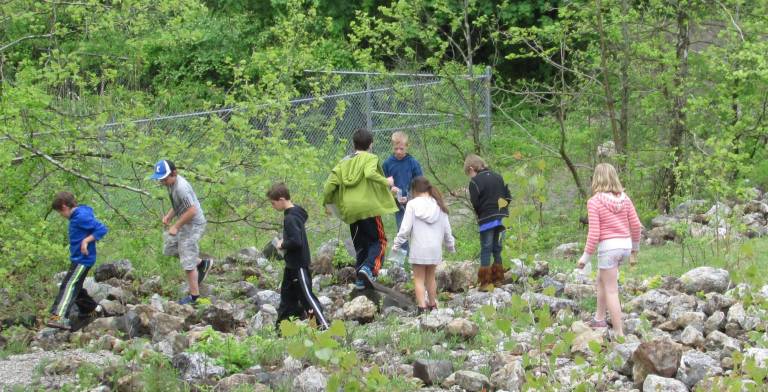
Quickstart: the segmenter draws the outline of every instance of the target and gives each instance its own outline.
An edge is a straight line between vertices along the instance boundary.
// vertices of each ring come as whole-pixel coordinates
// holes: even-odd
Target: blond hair
[[[402,143],[406,145],[407,147],[409,138],[407,134],[401,131],[397,131],[392,134],[391,139],[392,143],[394,144],[398,143]]]
[[[608,192],[618,194],[624,191],[623,187],[619,179],[616,169],[610,163],[600,163],[595,168],[592,180],[592,193],[595,194],[603,192]]]
[[[465,158],[464,165],[464,170],[465,174],[469,174],[469,170],[472,169],[476,172],[480,171],[487,168],[485,161],[479,156],[474,154],[470,154]]]

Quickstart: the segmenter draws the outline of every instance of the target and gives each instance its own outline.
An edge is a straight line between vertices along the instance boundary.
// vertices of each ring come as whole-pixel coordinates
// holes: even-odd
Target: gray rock
[[[351,302],[346,302],[341,310],[342,316],[345,320],[355,320],[362,323],[370,322],[374,319],[376,312],[376,305],[363,295],[362,295],[355,298]]]
[[[678,223],[680,219],[674,216],[662,215],[658,215],[652,219],[651,224],[651,228],[662,227],[667,227],[672,226]]]
[[[404,268],[398,266],[394,266],[387,270],[387,275],[391,280],[394,284],[405,283],[410,280],[409,274],[405,270]]]
[[[212,326],[216,330],[223,332],[231,332],[235,327],[237,323],[235,319],[235,311],[234,306],[224,301],[219,301],[212,304],[205,309],[202,315],[203,321]]]
[[[682,354],[682,346],[670,340],[652,340],[654,341],[644,342],[640,344],[633,354],[632,358],[633,362],[633,374],[634,382],[636,386],[642,385],[647,375],[653,374],[665,377],[674,377],[677,372]]]
[[[83,284],[83,288],[87,290],[88,293],[97,303],[107,298],[107,294],[108,295],[112,286],[102,283],[97,282],[91,277],[86,277]]]
[[[571,353],[581,353],[587,355],[593,354],[589,347],[590,342],[596,342],[602,344],[605,329],[599,328],[594,329],[590,327],[582,321],[576,321],[571,326],[571,330],[575,335],[571,347]]]
[[[673,314],[670,314],[670,320],[674,322],[678,327],[674,329],[681,328],[685,328],[691,326],[695,328],[700,331],[704,331],[704,324],[706,317],[704,313],[698,312],[687,311]]]
[[[672,227],[668,226],[662,227],[655,227],[650,230],[646,233],[647,241],[648,245],[662,245],[669,241],[674,241],[677,236],[676,230]]]
[[[133,267],[130,261],[126,259],[110,263],[101,264],[96,267],[94,274],[94,278],[96,282],[102,282],[111,278],[122,279],[127,277],[132,278]]]
[[[696,268],[687,272],[681,276],[680,280],[683,285],[683,289],[690,294],[695,294],[700,291],[705,293],[714,292],[723,293],[730,287],[730,275],[727,270],[704,266]]]
[[[425,385],[438,385],[444,381],[453,371],[453,365],[451,361],[443,360],[434,360],[418,359],[413,364],[413,377],[417,378],[423,381]]]
[[[515,281],[532,276],[533,272],[531,268],[521,259],[510,259],[511,266],[505,273],[505,281]]]
[[[735,323],[742,328],[745,323],[747,316],[742,303],[740,302],[731,306],[729,309],[726,320],[727,323]]]
[[[256,295],[259,290],[254,285],[249,282],[245,281],[239,281],[234,284],[234,293],[237,297],[241,297],[250,298]]]
[[[311,264],[311,267],[313,274],[321,275],[326,274],[332,274],[334,270],[333,262],[339,242],[338,239],[331,239],[321,245],[319,249],[315,253],[315,257]]]
[[[258,377],[246,374],[234,374],[219,381],[214,388],[213,392],[233,392],[239,390],[246,390],[254,392],[266,392],[270,389],[264,385],[259,383]]]
[[[635,350],[639,347],[640,343],[626,343],[622,344],[615,344],[608,356],[608,360],[614,370],[621,374],[628,376],[632,376],[632,369],[633,365],[632,356]]]
[[[702,352],[694,350],[690,350],[683,353],[678,371],[677,370],[676,379],[684,383],[687,387],[691,388],[707,376],[717,375],[722,374],[723,369],[719,367],[719,362],[708,355]]]
[[[421,329],[428,331],[437,331],[441,330],[446,327],[449,323],[453,321],[453,317],[452,312],[450,314],[444,311],[448,309],[441,309],[437,312],[433,312],[428,314],[421,318],[420,323]]]
[[[576,257],[581,255],[583,249],[581,245],[577,242],[570,243],[565,243],[558,246],[552,251],[553,255],[557,257],[570,258]]]
[[[325,392],[327,385],[327,378],[316,366],[310,366],[299,374],[300,375],[293,380],[293,392]]]
[[[522,364],[522,360],[516,359],[506,363],[491,375],[490,381],[493,387],[498,390],[505,390],[511,392],[515,392],[520,391],[525,381],[525,371]]]
[[[665,378],[654,375],[650,375],[644,380],[642,392],[688,392],[688,388],[680,381],[673,378]]]
[[[356,279],[356,271],[354,267],[347,266],[339,269],[335,272],[337,281],[341,284],[345,284],[354,283]],[[440,284],[438,281],[438,290],[440,290]]]
[[[549,276],[545,276],[542,280],[542,285],[541,283],[542,290],[547,290],[545,289],[553,290],[552,293],[554,296],[559,297],[563,295],[565,287],[563,283],[556,280]]]
[[[688,325],[683,331],[680,337],[680,342],[688,346],[695,347],[702,347],[704,344],[704,337],[701,331],[692,326]]]
[[[697,302],[695,297],[690,295],[685,294],[681,294],[670,297],[668,309],[668,315],[674,315],[675,313],[688,312],[695,311],[697,307]]]
[[[159,276],[153,276],[143,281],[139,287],[139,292],[146,294],[157,293],[162,290],[162,278]]]
[[[535,260],[534,262],[533,275],[531,275],[535,278],[538,278],[546,276],[548,276],[550,271],[548,262],[541,260]]]
[[[471,371],[461,370],[452,374],[449,379],[453,378],[453,383],[468,392],[475,392],[487,390],[490,386],[490,381],[484,374]]]
[[[278,308],[280,303],[280,294],[272,290],[264,290],[257,293],[252,299],[255,304],[260,307],[265,304],[271,304],[274,308]]]
[[[120,330],[126,334],[130,338],[145,336],[151,336],[151,322],[158,312],[152,307],[148,305],[140,304],[129,308],[125,315],[121,317],[118,323]]]
[[[706,345],[707,351],[714,350],[721,350],[727,356],[736,351],[739,351],[741,345],[739,341],[719,331],[714,331],[707,335],[706,340]]]
[[[252,317],[248,325],[247,331],[249,335],[254,335],[259,331],[264,328],[268,328],[273,327],[277,319],[277,311],[271,304],[262,305],[258,313]]]
[[[164,313],[155,313],[150,321],[150,330],[153,342],[157,342],[161,340],[171,333],[176,332],[183,331],[185,324],[184,319]]]
[[[446,333],[450,336],[455,336],[459,337],[464,340],[469,340],[475,337],[478,333],[479,329],[478,325],[471,321],[463,318],[456,318],[448,323],[445,328]]]
[[[223,367],[215,365],[212,359],[202,353],[196,352],[183,352],[176,355],[172,358],[172,363],[175,368],[179,370],[179,377],[184,380],[189,382],[207,380],[217,377],[221,377],[225,375],[226,371]]]
[[[574,312],[578,311],[579,307],[575,301],[567,299],[552,297],[537,293],[525,292],[522,297],[534,306],[539,307],[548,306],[551,312],[556,313],[564,309],[569,309]]]
[[[646,310],[650,310],[663,316],[667,314],[671,300],[671,297],[664,292],[654,289],[643,294],[631,300],[628,304],[633,311],[642,312]]]
[[[675,215],[686,215],[700,213],[704,213],[707,203],[705,200],[689,200],[682,203],[676,207],[674,211]]]
[[[763,297],[764,299],[768,299],[768,284],[767,284],[763,286],[762,287],[759,292],[759,295]]]
[[[735,300],[722,294],[718,293],[707,293],[705,295],[706,299],[702,310],[709,316],[718,311],[722,311],[724,312],[731,306],[735,303]]]
[[[105,299],[99,302],[102,307],[104,314],[108,316],[118,316],[124,314],[126,311],[126,307],[122,304],[116,301],[108,300]]]
[[[750,348],[745,351],[743,366],[746,364],[749,359],[754,360],[757,367],[765,369],[768,365],[768,349],[764,348]]]
[[[234,264],[258,264],[260,260],[264,258],[264,256],[259,250],[254,247],[248,247],[241,250],[234,254],[229,256],[225,258],[225,263]]]
[[[720,311],[715,311],[705,322],[705,328],[704,333],[707,335],[714,331],[722,330],[725,326],[725,314]]]
[[[576,300],[584,299],[585,298],[594,297],[596,294],[594,285],[571,283],[566,283],[564,287],[564,295],[569,298]]]

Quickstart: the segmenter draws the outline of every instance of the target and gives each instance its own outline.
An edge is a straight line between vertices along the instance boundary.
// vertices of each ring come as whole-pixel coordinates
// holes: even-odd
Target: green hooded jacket
[[[398,209],[392,195],[377,156],[368,152],[359,151],[354,154],[344,158],[335,166],[324,185],[324,205],[334,204],[338,210],[341,219],[348,224],[364,219],[396,212]]]

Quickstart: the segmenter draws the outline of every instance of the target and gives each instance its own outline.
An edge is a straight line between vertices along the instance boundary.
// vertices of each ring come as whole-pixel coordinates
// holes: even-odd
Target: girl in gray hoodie
[[[455,252],[455,244],[448,217],[448,210],[438,189],[432,186],[425,177],[420,176],[413,179],[411,183],[411,194],[413,198],[407,203],[402,223],[393,245],[393,251],[398,251],[404,243],[409,242],[410,251],[409,260],[413,267],[413,276],[416,301],[420,313],[437,308],[435,272],[436,266],[443,261],[442,253],[444,245],[451,253]],[[429,297],[425,299],[425,289]]]

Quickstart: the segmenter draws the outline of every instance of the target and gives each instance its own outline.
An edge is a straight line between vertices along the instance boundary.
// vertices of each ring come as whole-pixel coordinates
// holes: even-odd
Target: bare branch
[[[0,47],[0,52],[2,52],[11,47],[24,41],[33,39],[42,38],[49,38],[53,36],[55,34],[51,33],[47,33],[49,34],[35,35],[31,35],[19,38],[11,42]]]

